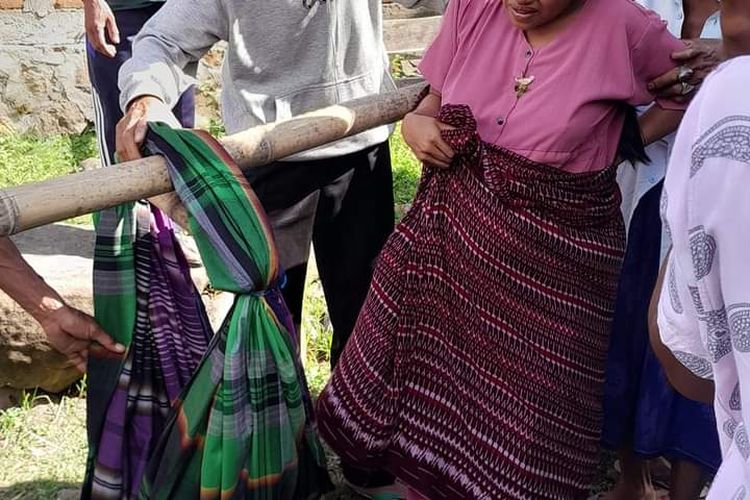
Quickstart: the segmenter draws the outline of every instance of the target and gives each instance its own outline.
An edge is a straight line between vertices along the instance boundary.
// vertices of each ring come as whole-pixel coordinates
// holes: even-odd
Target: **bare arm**
[[[441,138],[441,130],[453,128],[440,122],[435,118],[438,114],[441,106],[441,96],[437,91],[431,90],[429,94],[423,99],[414,111],[407,114],[404,118],[402,124],[402,133],[404,140],[419,160],[424,163],[433,166],[448,168],[454,155],[453,149]]]
[[[722,62],[721,49],[721,40],[703,40],[697,39],[685,41],[687,47],[672,54],[672,58],[679,66],[652,80],[647,87],[661,99],[671,99],[681,102],[687,102],[692,99],[694,93],[693,89],[700,86],[708,75]],[[655,106],[640,117],[642,136],[646,145],[650,144],[675,131],[679,125],[682,116],[682,112],[659,109]],[[683,88],[680,78],[680,73],[685,67],[693,71],[684,80],[689,86]],[[682,94],[686,90],[691,90],[686,94]]]
[[[441,107],[441,94],[433,89],[431,89],[428,95],[423,99],[412,113],[424,116],[435,117],[437,116]]]
[[[84,19],[87,39],[96,51],[111,58],[115,56],[116,52],[115,45],[120,43],[119,32],[114,15],[111,9],[104,0],[83,0],[84,14]]]
[[[659,273],[649,307],[648,320],[650,343],[664,370],[670,384],[681,394],[690,399],[708,404],[712,404],[714,400],[714,381],[704,379],[695,375],[676,359],[672,353],[662,342],[659,332],[657,317],[658,304],[665,277],[668,259],[665,259]]]
[[[659,140],[677,130],[684,114],[684,111],[661,109],[658,105],[654,105],[647,111],[640,116],[639,121],[643,143],[647,146]]]
[[[27,263],[13,243],[7,238],[0,238],[0,287],[41,325],[53,347],[67,356],[81,371],[85,370],[87,356],[90,348],[94,342],[117,354],[124,352],[124,347],[115,343],[96,323],[93,318],[67,305],[57,292],[50,287]]]
[[[0,288],[23,307],[35,319],[40,322],[46,318],[51,312],[61,307],[63,299],[39,277],[23,258],[13,243],[7,238],[0,238]]]

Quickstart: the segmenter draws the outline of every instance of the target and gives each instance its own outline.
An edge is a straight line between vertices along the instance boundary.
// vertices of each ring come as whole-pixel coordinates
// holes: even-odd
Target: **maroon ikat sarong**
[[[378,261],[371,289],[352,337],[317,407],[320,434],[344,460],[354,465],[386,469],[429,499],[574,498],[583,497],[597,467],[602,412],[601,405],[605,357],[619,272],[624,250],[624,233],[614,167],[591,173],[573,174],[532,161],[479,139],[469,107],[445,106],[438,119],[457,128],[443,134],[457,154],[450,169],[426,169],[414,205],[388,241]]]

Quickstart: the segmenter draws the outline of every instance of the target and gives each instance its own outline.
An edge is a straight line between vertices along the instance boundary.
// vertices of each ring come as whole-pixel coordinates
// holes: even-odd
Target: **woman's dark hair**
[[[633,165],[637,162],[650,163],[650,159],[646,153],[638,121],[638,115],[635,107],[627,104],[621,104],[625,117],[622,131],[618,147],[618,155],[621,160],[628,161]]]

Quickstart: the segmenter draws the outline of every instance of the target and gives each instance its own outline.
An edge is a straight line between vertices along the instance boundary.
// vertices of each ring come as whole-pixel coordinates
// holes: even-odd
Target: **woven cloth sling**
[[[95,358],[89,361],[89,458],[83,498],[312,498],[329,489],[324,453],[313,431],[312,411],[291,322],[279,290],[282,274],[271,230],[262,207],[238,167],[216,141],[201,131],[172,129],[162,124],[150,124],[145,149],[165,158],[175,190],[189,212],[189,224],[213,288],[235,294],[235,301],[219,331],[214,335],[169,220],[159,210],[144,203],[127,204],[100,213],[97,218],[97,243],[95,259],[95,311],[98,322],[115,338],[129,347],[125,359]]]

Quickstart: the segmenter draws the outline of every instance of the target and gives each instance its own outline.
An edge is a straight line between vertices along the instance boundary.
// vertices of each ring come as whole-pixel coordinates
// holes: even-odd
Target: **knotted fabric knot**
[[[477,123],[468,105],[446,105],[441,108],[437,118],[440,122],[455,128],[441,131],[441,136],[455,152],[457,156],[461,156],[472,162],[479,157],[481,144],[477,131]]]
[[[285,273],[281,273],[278,277],[272,284],[267,287],[257,290],[253,290],[247,294],[257,297],[266,297],[280,290],[284,289],[287,283],[287,278]]]
[[[279,290],[284,281],[270,223],[257,197],[240,169],[218,142],[204,132],[171,128],[166,125],[150,123],[146,142],[149,153],[163,155],[175,191],[187,210],[189,224],[212,287],[235,294],[236,299],[215,334],[206,320],[205,332],[211,336],[205,355],[169,409],[170,413],[145,457],[138,496],[155,500],[194,497],[209,491],[212,498],[288,498],[293,491],[295,498],[318,498],[329,489],[324,453],[313,428],[312,405],[298,353],[294,324]]]

